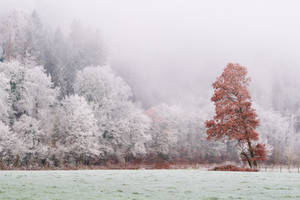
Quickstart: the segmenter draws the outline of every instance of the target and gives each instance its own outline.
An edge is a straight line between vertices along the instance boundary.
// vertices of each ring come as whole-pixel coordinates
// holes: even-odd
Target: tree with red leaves
[[[247,72],[246,68],[237,64],[229,63],[220,77],[213,83],[214,93],[213,97],[211,99],[215,106],[215,115],[212,120],[206,121],[206,124],[208,139],[214,138],[216,140],[226,137],[230,140],[236,140],[241,152],[241,159],[248,162],[250,168],[257,168],[257,161],[262,161],[266,159],[266,154],[265,145],[257,143],[259,138],[256,129],[259,124],[256,112],[251,106],[252,105],[248,87],[250,80],[247,76]]]

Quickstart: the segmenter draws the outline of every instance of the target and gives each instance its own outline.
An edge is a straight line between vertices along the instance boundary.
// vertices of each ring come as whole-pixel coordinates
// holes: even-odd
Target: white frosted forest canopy
[[[86,27],[75,21],[70,25],[70,33],[66,34],[58,29],[54,31],[43,23],[35,11],[30,14],[20,11],[13,11],[0,17],[0,160],[2,165],[9,166],[60,166],[84,164],[89,165],[97,165],[112,161],[121,163],[138,161],[153,162],[160,160],[166,160],[171,162],[188,161],[204,163],[212,163],[226,161],[233,161],[240,162],[239,153],[235,148],[236,142],[225,139],[221,141],[207,141],[204,122],[213,114],[213,109],[207,97],[196,97],[194,103],[187,104],[179,103],[175,104],[161,103],[145,107],[143,103],[139,101],[128,83],[132,81],[118,75],[123,73],[110,67],[107,54],[98,32]],[[297,147],[300,143],[299,137],[296,133],[293,117],[297,112],[299,105],[297,96],[292,96],[285,90],[280,90],[282,82],[277,82],[274,86],[275,95],[272,107],[264,106],[258,102],[254,102],[260,121],[259,131],[262,142],[267,144],[268,156],[267,162],[278,164],[295,164],[300,162],[300,153]],[[281,95],[286,97],[283,102]]]

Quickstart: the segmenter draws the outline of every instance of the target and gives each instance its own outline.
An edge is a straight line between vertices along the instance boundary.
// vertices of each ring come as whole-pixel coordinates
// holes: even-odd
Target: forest
[[[43,22],[36,10],[31,13],[14,10],[0,17],[0,168],[32,168],[47,167],[51,168],[85,166],[105,166],[112,163],[123,166],[128,163],[147,163],[151,164],[159,162],[178,163],[191,163],[208,164],[230,162],[241,163],[240,152],[235,141],[227,137],[220,140],[207,140],[206,126],[205,122],[213,116],[214,111],[213,105],[205,95],[188,104],[164,102],[156,103],[143,103],[143,99],[139,99],[132,80],[119,68],[114,68],[110,66],[109,54],[98,30],[86,26],[75,20],[71,23],[69,33],[58,28],[54,29]],[[300,165],[300,129],[298,113],[300,106],[298,96],[291,96],[287,87],[298,95],[297,88],[286,84],[288,77],[284,83],[276,81],[268,92],[272,93],[271,106],[267,106],[257,99],[253,99],[253,106],[257,113],[259,121],[257,131],[260,137],[259,141],[266,145],[267,160],[263,163],[273,165]],[[263,99],[263,95],[256,95]]]

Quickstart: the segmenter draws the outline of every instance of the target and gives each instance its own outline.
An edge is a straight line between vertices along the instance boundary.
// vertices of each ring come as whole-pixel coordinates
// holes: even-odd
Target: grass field
[[[300,174],[296,173],[258,172],[259,173],[231,172],[215,172],[196,170],[92,170],[82,170],[80,171],[0,171],[0,199],[3,200],[131,200],[193,200],[208,199],[212,200],[223,199],[251,199],[255,200],[272,199],[300,199]]]

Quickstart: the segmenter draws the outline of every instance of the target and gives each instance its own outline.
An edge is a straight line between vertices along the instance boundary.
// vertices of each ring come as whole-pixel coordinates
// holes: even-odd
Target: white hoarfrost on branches
[[[54,89],[50,78],[44,72],[42,66],[28,65],[30,64],[23,65],[18,62],[11,62],[7,63],[0,63],[0,74],[3,78],[4,83],[2,84],[4,88],[7,92],[8,97],[8,101],[11,107],[10,111],[10,118],[12,123],[24,114],[31,116],[37,119],[42,119],[47,120],[45,118],[50,106],[54,104],[58,93],[56,89]]]
[[[8,122],[9,108],[9,101],[8,103],[9,96],[9,92],[8,94],[9,88],[9,80],[4,74],[0,72],[0,120],[5,121],[3,122]]]
[[[12,150],[14,150],[16,142],[18,141],[16,137],[12,137],[14,136],[10,130],[9,126],[4,123],[0,120],[0,154],[1,158],[0,160],[9,160],[12,155]]]
[[[230,152],[234,161],[237,153],[232,150],[234,150],[232,142],[228,141],[225,142],[225,146],[223,142],[210,142],[206,140],[204,122],[206,114],[198,109],[187,109],[187,106],[177,105],[160,104],[160,105],[150,108],[146,113],[152,120],[150,132],[152,138],[147,145],[151,154],[159,156],[162,159],[178,159],[183,158],[192,161],[214,160],[218,157],[225,155]]]
[[[117,157],[132,156],[146,154],[144,144],[147,140],[146,130],[149,128],[150,120],[143,114],[142,110],[132,103],[130,99],[132,96],[131,90],[127,83],[113,73],[109,66],[96,67],[92,66],[84,69],[78,72],[75,83],[75,92],[80,95],[85,97],[88,102],[92,107],[95,113],[99,128],[105,140],[109,142]]]
[[[26,27],[28,27],[29,21],[29,17],[25,12],[15,11],[17,10],[10,12],[6,17],[1,19],[0,26],[0,38],[2,49],[4,49],[5,54],[4,55],[6,60],[10,61],[10,60],[14,59],[23,60],[26,54],[26,40],[25,42],[26,34]]]
[[[259,134],[260,132],[261,139],[266,145],[267,154],[270,158],[271,155],[275,162],[277,162],[280,160],[287,160],[287,153],[289,145],[289,138],[291,137],[290,132],[290,126],[291,126],[289,118],[285,117],[279,112],[275,112],[274,110],[270,109],[267,110],[260,106],[256,104],[255,107],[257,111],[260,120],[260,124],[258,128]]]
[[[80,70],[77,74],[75,86],[75,92],[85,97],[87,101],[96,104],[101,107],[107,106],[112,109],[117,107],[124,102],[128,101],[132,94],[130,87],[119,77],[115,75],[109,66],[90,66],[92,67],[87,67],[81,71]]]
[[[16,155],[20,156],[21,160],[26,160],[25,162],[32,159],[36,159],[36,160],[44,158],[45,159],[47,155],[47,150],[46,135],[43,131],[40,126],[40,122],[36,119],[26,115],[24,115],[16,121],[13,126],[12,129],[14,133],[18,139],[15,144],[14,151]]]
[[[150,132],[151,132],[151,140],[149,146],[152,152],[150,153],[159,155],[163,157],[167,156],[170,152],[171,146],[176,144],[177,140],[177,135],[178,131],[175,127],[178,122],[173,118],[175,117],[171,111],[171,107],[170,107],[166,104],[161,104],[161,105],[154,107],[150,109],[146,112],[148,116],[152,119],[152,124]]]
[[[0,20],[0,46],[2,50],[0,59],[3,59],[7,61],[16,60],[24,64],[27,63],[37,63],[38,59],[42,59],[42,48],[45,48],[45,32],[43,28],[39,18],[35,10],[31,15],[25,12],[15,10],[10,12],[4,17]]]
[[[43,69],[39,66],[35,66],[35,67],[27,69],[25,73],[24,79],[25,79],[24,87],[27,88],[27,92],[30,109],[29,110],[29,115],[39,118],[49,109],[49,106],[53,105],[56,100],[57,93],[57,89],[53,89],[53,85],[51,81],[51,78],[44,73]]]
[[[77,95],[73,95],[63,99],[57,113],[59,122],[59,127],[58,127],[60,134],[55,144],[57,147],[57,151],[65,156],[69,154],[75,154],[75,157],[83,159],[82,161],[87,157],[91,157],[98,158],[102,152],[100,152],[101,148],[100,144],[101,144],[99,133],[95,117],[92,110],[84,98]]]
[[[15,61],[13,62],[8,62],[0,63],[0,78],[1,76],[0,86],[1,96],[0,94],[1,111],[0,116],[6,119],[2,119],[2,122],[10,126],[10,138],[14,138],[13,146],[9,145],[10,149],[8,152],[12,153],[12,156],[18,156],[19,162],[25,162],[26,163],[35,160],[45,159],[47,154],[48,144],[46,140],[48,132],[44,130],[50,130],[52,125],[49,121],[49,115],[51,106],[56,102],[57,90],[53,88],[50,78],[44,72],[42,67],[29,64],[21,64]],[[10,143],[11,139],[6,141]],[[3,109],[2,105],[6,105]]]

